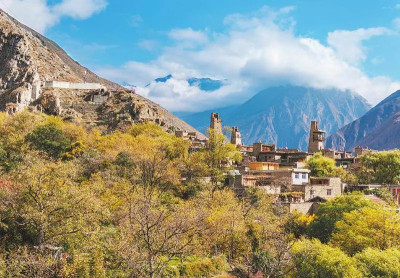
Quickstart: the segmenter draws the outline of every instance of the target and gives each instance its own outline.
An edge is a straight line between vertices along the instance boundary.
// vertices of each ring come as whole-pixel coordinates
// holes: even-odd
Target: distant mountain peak
[[[367,113],[361,117],[350,123],[328,137],[327,144],[330,147],[338,149],[343,149],[351,151],[357,146],[368,147],[374,149],[381,150],[397,148],[400,148],[400,140],[398,139],[400,136],[399,115],[400,111],[400,90],[395,92],[375,106]]]
[[[371,108],[365,99],[358,95],[348,91],[330,90],[319,90],[305,87],[285,86],[269,88],[260,92],[244,103],[240,105],[232,106],[194,114],[183,114],[178,113],[183,119],[198,129],[202,131],[208,127],[209,113],[214,112],[219,112],[224,126],[238,126],[241,132],[243,143],[250,144],[260,141],[271,143],[290,148],[298,148],[302,150],[307,150],[308,141],[309,125],[312,120],[318,120],[322,129],[330,133],[334,132],[344,125],[354,120],[363,115]]]
[[[158,83],[164,83],[171,79],[173,76],[171,74],[167,75],[167,76],[155,79],[154,81]]]
[[[226,84],[226,80],[220,80],[214,79],[207,77],[199,78],[195,77],[191,77],[186,79],[190,86],[195,87],[197,87],[203,91],[208,92],[216,91],[217,90],[221,88]],[[164,77],[157,78],[153,81],[156,83],[165,83],[174,78],[174,76],[170,74]],[[150,83],[145,86],[148,87],[152,84]]]
[[[224,86],[225,82],[221,80],[217,80],[209,78],[196,78],[192,77],[194,78],[190,78],[187,80],[190,85],[190,86],[194,86],[199,88],[204,91],[208,92],[215,91],[219,89]]]

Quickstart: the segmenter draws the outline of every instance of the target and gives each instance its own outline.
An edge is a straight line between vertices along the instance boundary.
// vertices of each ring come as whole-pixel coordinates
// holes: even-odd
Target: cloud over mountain
[[[241,102],[260,90],[271,86],[282,85],[290,85],[311,87],[319,89],[331,89],[348,90],[359,93],[372,103],[376,103],[393,91],[400,88],[400,84],[384,76],[371,77],[364,73],[359,64],[367,58],[363,42],[375,36],[388,35],[391,31],[384,28],[373,28],[350,31],[341,30],[331,32],[328,36],[328,44],[324,43],[311,37],[297,35],[295,31],[295,22],[291,15],[292,6],[275,11],[265,7],[259,11],[250,15],[234,14],[225,18],[226,31],[217,33],[209,30],[177,29],[172,30],[169,35],[172,40],[171,45],[164,47],[161,55],[147,63],[132,61],[120,66],[100,69],[98,72],[116,81],[137,85],[139,92],[174,111],[183,110],[197,111]],[[207,77],[229,81],[227,85],[210,94],[194,91],[186,81],[188,77]],[[148,88],[142,87],[153,79],[172,73],[173,79],[163,84]]]

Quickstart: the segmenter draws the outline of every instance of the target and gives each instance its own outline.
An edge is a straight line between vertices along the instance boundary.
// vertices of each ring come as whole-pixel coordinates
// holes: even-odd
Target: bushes
[[[366,199],[361,195],[347,195],[341,196],[322,204],[316,213],[316,218],[309,226],[309,236],[316,238],[318,238],[321,242],[326,243],[332,238],[332,234],[335,230],[335,224],[344,218],[344,214],[365,207],[372,207],[375,205],[373,203]]]
[[[376,249],[384,250],[391,247],[400,247],[400,216],[394,211],[384,209],[380,207],[374,208],[365,207],[359,210],[355,210],[349,213],[345,213],[343,220],[336,223],[336,230],[330,242],[332,244],[340,248],[348,254],[353,255],[369,247],[378,248]]]
[[[400,277],[400,250],[391,248],[383,251],[378,250],[369,248],[363,251],[355,256],[357,263],[358,267],[362,272],[364,277]]]
[[[227,268],[227,264],[225,258],[221,257],[204,258],[192,257],[188,261],[183,263],[180,267],[180,272],[182,276],[189,277],[194,277],[192,278],[199,277],[199,278],[206,277],[214,277],[214,275],[222,274]]]
[[[331,247],[323,244],[317,240],[302,240],[295,243],[292,249],[293,262],[295,267],[293,277],[302,278],[318,278],[322,277],[327,278],[353,278],[362,277],[361,273],[357,269],[356,263],[352,258],[348,256],[338,248]]]
[[[38,127],[31,133],[26,136],[26,140],[31,143],[34,148],[39,151],[43,151],[47,153],[55,159],[60,159],[65,152],[68,146],[70,146],[69,141],[65,137],[62,131],[53,125],[46,125]]]

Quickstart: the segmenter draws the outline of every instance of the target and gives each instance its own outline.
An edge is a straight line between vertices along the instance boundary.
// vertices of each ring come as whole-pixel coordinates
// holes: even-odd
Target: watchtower
[[[222,134],[222,121],[219,115],[219,113],[211,113],[210,125],[210,129],[212,129],[214,130],[216,134]]]
[[[314,153],[322,151],[324,148],[324,143],[322,143],[326,140],[324,136],[326,132],[322,130],[319,129],[318,125],[318,121],[312,121],[311,124],[310,130],[309,141],[308,152],[310,153]]]
[[[233,127],[232,129],[231,140],[231,144],[233,144],[237,146],[241,146],[242,144],[241,137],[241,133],[239,132],[239,128],[237,127]]]

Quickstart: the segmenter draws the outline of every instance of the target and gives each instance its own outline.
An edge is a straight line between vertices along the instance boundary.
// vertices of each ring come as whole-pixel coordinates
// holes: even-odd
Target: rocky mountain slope
[[[0,9],[0,110],[14,113],[27,108],[41,110],[48,113],[59,115],[65,118],[86,123],[90,125],[94,124],[108,129],[113,128],[121,128],[127,124],[148,121],[156,122],[167,130],[178,130],[195,131],[195,129],[158,105],[116,84],[98,76],[72,59],[55,43],[17,21]],[[61,81],[77,83],[98,83],[107,88],[107,93],[102,90],[79,90],[52,88],[44,88],[43,84],[47,81]]]
[[[397,91],[378,104],[362,117],[345,126],[335,133],[330,136],[327,140],[327,146],[336,148],[337,149],[344,149],[351,151],[358,146],[368,147],[373,149],[380,150],[400,148],[400,91]]]
[[[301,87],[288,87],[282,87],[270,88],[259,93],[242,105],[217,109],[194,114],[181,113],[177,113],[180,117],[201,131],[203,131],[208,127],[210,112],[219,112],[221,116],[224,126],[238,126],[242,134],[243,141],[247,144],[251,144],[257,141],[262,141],[270,143],[274,143],[281,147],[298,148],[303,150],[307,150],[309,128],[311,120],[318,120],[322,129],[326,130],[328,134],[337,130],[341,127],[365,114],[370,108],[369,104],[361,97],[349,92],[343,92],[335,90],[319,90]]]

